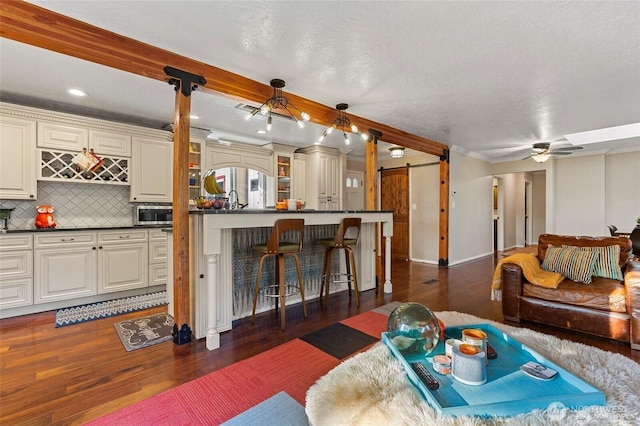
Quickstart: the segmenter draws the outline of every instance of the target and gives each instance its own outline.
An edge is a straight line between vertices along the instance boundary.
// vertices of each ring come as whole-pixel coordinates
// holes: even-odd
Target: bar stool
[[[355,292],[356,304],[360,306],[357,279],[357,269],[352,247],[358,243],[360,232],[361,222],[361,218],[343,218],[334,237],[335,238],[321,239],[316,240],[316,244],[326,247],[324,257],[321,281],[320,298],[322,298],[326,283],[326,293],[325,298],[328,304],[329,294],[329,289],[331,281],[335,283],[348,283],[349,297],[351,297],[351,283],[353,283]],[[332,273],[332,268],[333,252],[336,250],[345,250],[346,273]],[[347,237],[347,233],[350,229],[354,230],[351,235]]]
[[[252,317],[252,324],[254,321],[258,295],[260,291],[260,284],[264,260],[269,257],[276,256],[275,269],[275,276],[277,284],[270,285],[263,288],[266,297],[270,297],[275,298],[277,311],[279,300],[281,307],[281,329],[285,329],[285,297],[300,293],[301,295],[304,317],[306,318],[307,314],[301,268],[299,259],[297,255],[302,249],[304,230],[304,219],[281,219],[276,221],[269,238],[266,244],[253,245],[252,249],[257,252],[262,253],[259,262],[254,295]],[[290,285],[286,285],[285,280],[285,255],[292,256],[295,260],[297,268],[298,278],[298,286]],[[297,233],[298,242],[282,241],[283,234],[287,231],[292,231],[294,235]]]

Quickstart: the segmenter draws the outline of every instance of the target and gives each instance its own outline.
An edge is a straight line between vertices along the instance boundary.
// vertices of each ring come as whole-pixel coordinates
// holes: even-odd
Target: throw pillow
[[[541,266],[545,270],[559,273],[568,278],[574,281],[587,284],[591,283],[594,266],[598,254],[594,251],[579,250],[575,248],[565,248],[549,246],[546,252],[545,258]]]
[[[624,281],[622,271],[619,265],[620,253],[620,245],[615,245],[600,247],[580,247],[563,245],[562,247],[571,247],[580,250],[591,251],[595,251],[597,254],[596,262],[594,267],[593,276],[608,278],[620,281]]]

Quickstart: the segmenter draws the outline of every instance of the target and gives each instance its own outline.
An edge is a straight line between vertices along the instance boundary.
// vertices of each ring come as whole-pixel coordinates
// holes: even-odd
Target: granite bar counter
[[[360,291],[376,288],[375,268],[376,253],[380,253],[379,246],[375,239],[375,231],[378,226],[386,240],[384,293],[392,293],[391,272],[391,239],[393,231],[393,213],[389,211],[327,211],[305,210],[300,211],[252,210],[233,210],[195,209],[190,211],[190,270],[193,304],[192,308],[194,333],[196,338],[206,338],[207,349],[212,350],[220,347],[220,333],[231,329],[233,320],[250,315],[253,292],[257,270],[258,256],[251,249],[251,245],[265,242],[276,220],[283,218],[301,218],[305,220],[305,235],[300,259],[303,266],[303,276],[306,300],[311,301],[318,296],[322,264],[323,248],[315,246],[314,241],[318,238],[333,237],[339,223],[346,217],[358,217],[362,219],[360,239],[355,251],[358,264],[358,278]],[[287,265],[286,281],[298,282],[294,268]],[[273,309],[270,300],[258,304],[258,311]],[[286,306],[291,306],[301,299],[288,298]],[[345,288],[332,286],[332,292],[341,291]],[[336,267],[342,268],[345,261],[341,260]],[[172,296],[172,290],[168,287],[168,293]]]

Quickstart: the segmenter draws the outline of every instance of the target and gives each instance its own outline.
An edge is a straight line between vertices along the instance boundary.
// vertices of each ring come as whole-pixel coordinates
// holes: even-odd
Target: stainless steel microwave
[[[133,224],[137,226],[150,225],[171,225],[172,221],[173,211],[172,206],[146,205],[137,205],[133,207]]]

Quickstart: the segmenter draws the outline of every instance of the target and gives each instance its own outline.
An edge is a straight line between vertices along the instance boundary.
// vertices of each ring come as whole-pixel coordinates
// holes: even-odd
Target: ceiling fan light
[[[304,112],[303,113],[302,111],[301,116],[304,121],[310,121],[310,115],[308,113]]]
[[[550,154],[544,154],[540,153],[542,154],[536,154],[531,157],[537,162],[540,163],[542,163],[548,160],[550,156]]]
[[[272,117],[270,114],[267,121],[266,131],[269,132],[271,131],[272,127]]]
[[[353,133],[358,133],[358,127],[356,125],[352,124],[351,127],[352,134]]]

